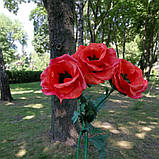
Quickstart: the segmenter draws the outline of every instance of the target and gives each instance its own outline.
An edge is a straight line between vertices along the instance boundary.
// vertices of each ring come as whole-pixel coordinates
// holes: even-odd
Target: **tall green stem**
[[[85,159],[87,159],[87,153],[88,141],[88,133],[87,131],[84,135],[85,148]]]
[[[82,134],[82,131],[81,131],[78,139],[77,150],[77,159],[78,159],[79,155],[79,150],[80,142]]]

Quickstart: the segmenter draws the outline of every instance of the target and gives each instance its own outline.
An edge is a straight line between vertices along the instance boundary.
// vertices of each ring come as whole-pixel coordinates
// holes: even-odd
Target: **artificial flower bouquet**
[[[88,138],[94,145],[98,150],[100,159],[104,159],[106,154],[105,149],[105,141],[108,135],[103,135],[101,130],[94,127],[91,123],[96,117],[99,110],[103,107],[106,100],[114,90],[116,90],[123,94],[136,99],[142,97],[142,92],[144,92],[148,85],[148,81],[143,78],[143,74],[141,69],[129,62],[124,59],[119,59],[116,55],[116,51],[112,48],[107,48],[105,44],[101,43],[92,43],[87,46],[82,45],[77,49],[76,53],[71,56],[67,54],[61,56],[50,60],[49,66],[45,69],[41,75],[41,80],[42,92],[46,95],[56,95],[59,99],[61,104],[64,99],[73,99],[77,98],[79,101],[78,110],[74,112],[72,119],[74,123],[78,121],[80,122],[82,126],[78,141],[77,150],[77,159],[79,155],[79,148],[80,140],[82,135],[84,136],[85,146],[85,159],[87,158],[88,133],[92,134],[93,137]],[[104,81],[109,81],[111,89],[105,88],[105,93],[99,98],[92,100],[86,96],[83,92],[86,88],[95,85],[106,82]]]

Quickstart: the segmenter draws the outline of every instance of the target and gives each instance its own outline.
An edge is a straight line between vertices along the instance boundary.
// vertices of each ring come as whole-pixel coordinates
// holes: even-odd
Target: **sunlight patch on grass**
[[[26,147],[26,143],[24,142],[20,143],[23,145],[20,146],[20,150],[15,154],[16,157],[20,157],[19,158],[24,156],[24,154],[25,156],[27,152],[25,148]]]
[[[136,124],[135,122],[129,122],[127,123],[133,126],[137,125]]]
[[[21,97],[18,99],[28,99],[25,97]]]
[[[117,103],[122,103],[123,101],[122,100],[114,99],[109,99],[109,101]]]
[[[107,112],[111,113],[115,113],[115,111],[114,110],[110,110]]]
[[[23,157],[26,153],[27,152],[26,149],[23,149],[19,150],[19,151],[16,155],[16,157]]]
[[[146,127],[144,127],[140,128],[144,131],[151,131],[153,129],[149,127],[144,126]]]
[[[155,121],[159,120],[159,118],[152,117],[148,116],[147,119],[153,120],[157,120]]]
[[[36,91],[33,92],[37,94],[39,93],[42,93],[42,91],[40,90]]]
[[[43,151],[44,153],[45,151],[45,153],[49,151],[49,148],[47,147],[45,147]]]
[[[33,104],[35,105],[32,104],[30,105],[23,106],[26,108],[33,108],[38,109],[43,108],[43,105],[41,104]]]
[[[112,129],[110,130],[109,131],[114,134],[119,134],[120,132],[121,131],[114,129]]]
[[[129,135],[130,133],[128,129],[124,127],[119,127],[120,130],[125,134]]]
[[[114,128],[113,125],[107,122],[103,122],[103,123],[99,121],[97,121],[93,123],[94,126],[99,128],[103,128],[108,130],[112,133],[115,134],[119,134],[120,132],[120,131]]]
[[[138,124],[146,124],[148,122],[142,121],[138,121]]]
[[[132,149],[133,147],[133,143],[128,141],[119,141],[115,144],[118,146],[125,149]]]
[[[150,122],[150,124],[154,125],[158,125],[158,123],[156,122]]]
[[[112,124],[111,124],[107,122],[101,123],[103,122],[97,121],[96,122],[95,121],[93,125],[97,127],[108,129],[113,129],[113,128]]]
[[[5,106],[9,106],[15,104],[11,102],[7,102],[6,104],[5,102]]]
[[[26,91],[16,91],[14,92],[13,90],[12,95],[17,94],[32,93],[33,93],[33,90],[28,90],[30,91],[24,90]]]
[[[134,135],[140,139],[144,139],[146,134],[147,133],[143,132],[141,133],[137,133]]]
[[[144,95],[147,97],[154,97],[155,98],[157,96],[150,93],[148,93]]]
[[[35,117],[35,115],[29,115],[31,116],[27,116],[23,117],[23,120],[27,120],[31,119]]]
[[[2,143],[6,143],[8,141],[6,139],[2,141]]]

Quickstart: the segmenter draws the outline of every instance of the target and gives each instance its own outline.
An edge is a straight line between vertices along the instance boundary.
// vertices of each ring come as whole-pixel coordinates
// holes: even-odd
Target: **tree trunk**
[[[77,37],[78,47],[81,45],[83,45],[83,6],[84,8],[83,4],[83,0],[77,0],[76,5],[77,20]]]
[[[93,35],[95,35],[93,33],[91,24],[90,19],[90,4],[91,4],[90,0],[88,0],[87,13],[88,22],[88,26],[90,34],[90,42],[93,43],[94,43],[94,39]]]
[[[74,9],[74,1],[72,0],[44,0],[44,5],[46,8],[48,13],[49,31],[50,48],[51,58],[55,58],[64,54],[71,54],[75,52],[75,48],[74,33],[73,29],[74,25],[74,19],[73,15]],[[75,145],[74,140],[78,135],[76,128],[71,119],[72,119],[73,113],[77,108],[77,104],[76,100],[64,100],[60,105],[59,101],[56,96],[52,96],[51,103],[52,110],[51,125],[51,131],[52,137],[54,141],[60,141],[70,145]]]
[[[151,69],[152,69],[155,62],[157,62],[157,53],[156,49],[157,49],[155,45],[158,40],[158,33],[157,20],[157,16],[154,15],[157,15],[157,10],[154,10],[153,5],[154,2],[152,1],[148,4],[147,11],[147,15],[144,19],[144,23],[143,38],[143,52],[140,58],[139,65],[143,72],[144,72],[147,79],[148,81],[150,78]]]
[[[124,32],[123,43],[123,59],[125,59],[125,50],[126,41],[126,37],[125,33],[126,35],[125,31],[126,27],[123,32]]]
[[[108,47],[110,42],[111,42],[111,34],[112,24],[110,22],[109,26],[108,30],[109,30],[108,34],[108,38],[106,44],[107,48]],[[104,28],[103,29],[104,31]]]
[[[117,40],[113,41],[115,42],[116,50],[117,56],[119,59],[119,52],[118,47]]]
[[[4,101],[10,101],[10,103],[13,99],[11,95],[9,84],[7,79],[7,75],[6,75],[4,63],[3,56],[1,48],[0,49],[0,82],[1,96],[1,100]]]

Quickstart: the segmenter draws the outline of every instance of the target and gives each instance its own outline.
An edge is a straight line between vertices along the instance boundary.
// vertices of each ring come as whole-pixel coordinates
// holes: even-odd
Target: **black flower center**
[[[89,61],[98,60],[100,59],[98,58],[97,58],[94,54],[92,58],[92,56],[88,56]]]
[[[129,83],[131,83],[129,79],[127,78],[127,74],[123,74],[121,73],[122,78]]]
[[[60,73],[59,76],[59,83],[64,83],[64,79],[67,78],[72,78],[72,77],[66,70],[65,73]]]

